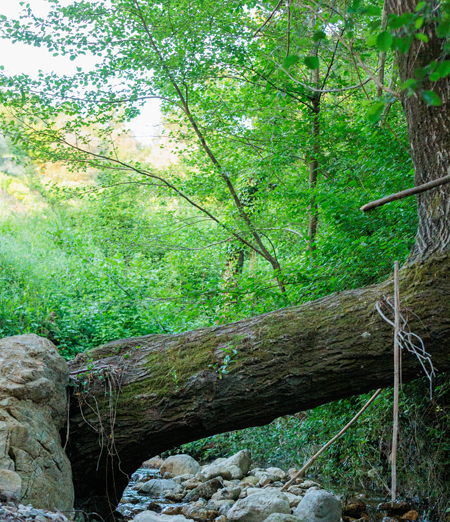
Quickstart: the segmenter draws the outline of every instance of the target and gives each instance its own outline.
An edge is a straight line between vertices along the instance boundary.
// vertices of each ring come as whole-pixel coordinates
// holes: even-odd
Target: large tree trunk
[[[328,402],[392,384],[393,374],[392,354],[393,330],[379,316],[373,304],[382,296],[392,294],[392,282],[388,281],[378,286],[341,293],[297,307],[284,309],[228,325],[177,335],[156,335],[117,341],[77,357],[71,364],[72,373],[78,376],[80,384],[72,396],[69,454],[73,467],[76,494],[79,505],[105,513],[116,505],[131,473],[147,458],[171,447],[216,433],[264,424],[281,415],[296,412]],[[423,339],[437,370],[450,370],[450,261],[446,253],[450,247],[450,185],[445,185],[418,196],[419,229],[409,266],[401,271],[401,295],[403,304],[411,311],[410,326]],[[428,107],[418,94],[402,99],[407,119],[417,185],[447,175],[450,167],[450,120],[449,101],[450,83],[447,77],[434,86],[444,103],[441,107]],[[429,44],[416,41],[408,54],[398,56],[401,82],[412,77],[414,68],[422,67],[441,54],[441,43],[434,35],[432,27],[428,27]],[[401,371],[405,382],[422,374],[420,364],[414,356],[406,354]],[[415,11],[416,0],[386,0],[387,12]],[[221,375],[216,369],[224,366],[225,349],[238,351]]]
[[[415,186],[449,175],[450,171],[450,82],[448,77],[433,83],[423,80],[421,89],[435,91],[442,100],[442,106],[428,106],[421,97],[420,90],[408,98],[407,91],[403,91],[402,102],[406,117],[413,161],[415,170]],[[440,251],[450,249],[450,185],[446,184],[417,196],[419,221],[416,242],[410,257],[410,262],[429,257]],[[438,38],[435,33],[436,23],[425,24],[421,30],[430,38],[428,43],[415,39],[407,55],[398,53],[397,59],[401,84],[411,78],[415,78],[415,70],[426,67],[433,61],[443,57],[443,46],[446,40]],[[387,14],[393,13],[399,15],[406,12],[414,13],[418,2],[417,0],[385,0]],[[437,2],[433,0],[432,4],[435,9]]]
[[[232,324],[176,335],[154,335],[116,341],[79,356],[70,363],[71,372],[86,384],[75,390],[71,412],[69,456],[72,462],[78,504],[105,514],[108,502],[116,505],[131,473],[147,458],[180,444],[221,432],[265,424],[277,417],[392,384],[393,374],[393,330],[376,312],[374,304],[382,295],[392,295],[392,281],[380,285],[333,295],[301,306],[283,309]],[[411,311],[410,322],[413,331],[421,336],[432,355],[435,367],[440,371],[450,369],[450,260],[446,255],[401,271],[401,293],[403,305]],[[422,375],[420,364],[414,355],[406,354],[402,369],[404,382]],[[224,363],[224,349],[238,350],[232,361],[221,376],[213,367]]]

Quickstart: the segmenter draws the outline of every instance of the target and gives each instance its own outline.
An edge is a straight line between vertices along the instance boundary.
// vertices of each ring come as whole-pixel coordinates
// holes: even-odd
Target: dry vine
[[[111,461],[111,469],[113,472],[113,481],[115,484],[113,462],[115,458],[118,460],[118,469],[129,478],[127,474],[121,469],[120,457],[115,444],[115,427],[117,415],[117,404],[122,390],[123,378],[128,365],[124,357],[121,365],[113,367],[106,365],[97,365],[93,364],[70,374],[70,379],[71,383],[74,388],[73,396],[76,397],[81,415],[85,423],[98,433],[98,437],[100,452],[97,461],[97,471],[105,448],[107,453],[107,461]],[[108,397],[109,406],[108,431],[103,421],[97,399],[93,391],[98,391],[99,387],[103,387],[104,397]],[[88,420],[89,413],[93,413],[96,421]],[[106,473],[108,473],[108,466],[106,466]],[[113,508],[113,503],[109,502]]]

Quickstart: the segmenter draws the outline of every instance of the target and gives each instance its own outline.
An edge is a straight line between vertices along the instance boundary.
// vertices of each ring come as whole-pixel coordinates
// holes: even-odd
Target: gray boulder
[[[328,491],[322,490],[310,489],[306,494],[295,510],[293,514],[298,517],[304,519],[305,522],[340,522],[342,511],[341,502]]]
[[[160,472],[163,477],[165,473],[169,473],[175,476],[183,475],[188,474],[196,475],[201,469],[199,463],[189,455],[179,454],[181,455],[172,456],[165,460],[163,465],[160,467]]]
[[[237,486],[233,486],[235,487],[228,487],[218,490],[212,497],[212,499],[217,500],[237,500],[241,491],[241,487]]]
[[[138,490],[142,493],[148,494],[150,497],[155,498],[162,496],[163,492],[168,491],[175,491],[181,488],[179,484],[170,479],[152,479],[144,483],[144,485]]]
[[[219,515],[222,515],[227,516],[231,508],[233,507],[234,503],[233,501],[229,500],[227,501],[225,501],[221,506],[219,510]]]
[[[69,373],[67,364],[50,341],[33,334],[18,336],[8,337],[0,340],[0,465],[1,475],[0,482],[4,497],[18,498],[24,504],[31,504],[36,508],[52,510],[71,511],[73,507],[74,495],[71,466],[62,446],[59,432],[67,422],[67,388]]]
[[[211,498],[219,489],[223,488],[223,480],[219,477],[213,479],[201,484],[191,491],[185,496],[183,500],[188,503],[196,501],[201,498],[207,500],[211,499]]]
[[[243,475],[246,475],[250,469],[251,463],[251,455],[249,450],[241,450],[241,451],[221,462],[220,461],[220,465],[227,467],[236,466],[241,469]],[[240,478],[239,476],[235,478]]]
[[[229,521],[244,522],[263,522],[267,517],[273,513],[291,514],[288,498],[285,494],[275,490],[266,489],[250,495],[243,499],[237,501],[227,514]]]
[[[211,465],[204,468],[201,473],[207,481],[220,476],[224,479],[229,480],[232,478],[232,474],[230,470],[226,467],[221,464],[216,465]]]

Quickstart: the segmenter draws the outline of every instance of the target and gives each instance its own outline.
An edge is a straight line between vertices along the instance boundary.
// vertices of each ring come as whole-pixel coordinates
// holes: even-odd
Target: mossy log
[[[146,459],[172,447],[217,433],[265,424],[282,415],[294,413],[322,404],[391,385],[393,381],[393,330],[375,310],[375,301],[393,294],[393,285],[390,279],[379,285],[335,294],[303,305],[279,310],[231,324],[175,335],[153,335],[116,341],[78,356],[69,364],[72,375],[80,381],[72,396],[68,453],[72,463],[78,505],[106,514],[106,504],[116,505],[131,473]],[[408,309],[409,327],[422,338],[437,371],[450,370],[450,258],[446,255],[400,270],[400,288],[402,305]],[[408,353],[403,355],[402,376],[404,383],[423,375],[419,361]],[[215,368],[224,364],[224,357],[229,349],[236,351],[222,376]]]

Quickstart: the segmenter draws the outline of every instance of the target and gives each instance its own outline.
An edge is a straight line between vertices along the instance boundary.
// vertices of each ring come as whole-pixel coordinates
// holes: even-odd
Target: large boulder
[[[325,490],[310,489],[306,494],[295,510],[293,514],[307,522],[340,522],[342,511],[342,509],[340,501],[330,493]]]
[[[265,522],[303,522],[303,519],[300,518],[294,515],[286,514],[275,513],[270,515],[270,516],[266,518]]]
[[[191,491],[185,496],[183,500],[188,503],[196,501],[201,498],[207,500],[211,499],[212,496],[220,489],[224,487],[223,480],[219,477],[218,477],[201,484]]]
[[[220,476],[224,479],[229,480],[232,478],[232,474],[230,470],[226,467],[220,464],[218,465],[211,465],[204,468],[200,473],[205,477],[206,481]]]
[[[144,484],[138,491],[147,494],[153,498],[157,498],[161,496],[166,491],[174,491],[181,490],[181,486],[174,481],[170,479],[152,479],[144,483]]]
[[[246,475],[250,469],[251,463],[251,455],[249,450],[242,450],[234,455],[220,462],[220,466],[221,465],[225,467],[236,466],[241,469],[243,475]]]
[[[33,334],[9,337],[0,340],[0,490],[0,495],[20,500],[24,505],[30,503],[36,508],[52,510],[69,511],[73,509],[74,495],[70,463],[62,447],[59,432],[67,422],[67,390],[69,373],[67,364],[50,341]]]
[[[188,474],[196,475],[201,469],[199,463],[189,455],[180,454],[172,456],[165,460],[163,464],[160,468],[160,472],[162,476],[167,472],[175,476],[183,475]]]
[[[288,498],[285,494],[277,490],[266,489],[237,501],[227,514],[229,521],[244,522],[263,522],[267,517],[273,513],[291,514]]]

